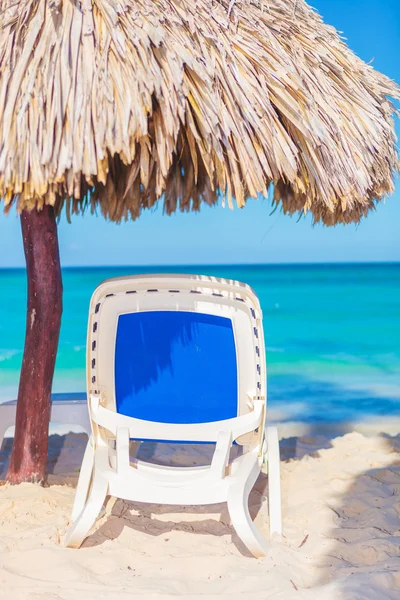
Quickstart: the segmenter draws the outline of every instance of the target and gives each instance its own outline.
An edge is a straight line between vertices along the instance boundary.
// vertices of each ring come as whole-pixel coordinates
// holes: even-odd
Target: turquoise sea
[[[283,420],[298,420],[310,422],[354,422],[369,419],[400,415],[400,264],[353,265],[239,266],[207,266],[143,268],[64,268],[64,315],[53,391],[77,391],[85,388],[85,345],[87,312],[91,293],[102,280],[110,277],[147,272],[183,272],[219,276],[241,280],[252,286],[259,296],[263,310],[268,364],[268,390],[270,407]],[[16,397],[24,340],[26,301],[26,281],[24,269],[0,270],[0,402]]]

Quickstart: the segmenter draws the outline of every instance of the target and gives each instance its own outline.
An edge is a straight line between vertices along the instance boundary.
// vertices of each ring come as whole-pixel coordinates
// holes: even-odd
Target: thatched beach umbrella
[[[68,217],[88,207],[115,221],[138,217],[142,209],[163,201],[165,212],[199,210],[201,203],[212,204],[218,200],[243,207],[247,198],[266,194],[270,184],[274,184],[274,201],[288,213],[311,211],[315,219],[328,225],[357,221],[393,188],[393,177],[397,164],[391,97],[400,98],[397,86],[354,55],[328,25],[303,0],[81,0],[0,0],[0,194],[7,209],[15,203],[21,215],[29,278],[27,332],[18,403],[16,433],[9,475],[11,482],[44,477],[50,392],[61,314],[61,286],[55,217],[65,208]],[[93,232],[93,254],[98,242]]]

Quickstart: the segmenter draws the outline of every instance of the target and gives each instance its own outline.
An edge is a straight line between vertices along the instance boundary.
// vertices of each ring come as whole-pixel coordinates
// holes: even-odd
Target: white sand
[[[399,599],[400,592],[400,437],[378,436],[367,438],[357,432],[330,441],[327,437],[290,439],[282,441],[282,467],[284,539],[273,539],[268,557],[257,560],[250,557],[233,532],[224,505],[201,508],[162,507],[110,501],[105,516],[97,522],[94,531],[80,550],[65,549],[62,545],[75,490],[65,484],[74,482],[84,444],[84,436],[74,434],[52,438],[53,454],[49,489],[27,484],[15,487],[0,486],[0,599],[75,600],[141,598],[236,598],[338,600],[366,600]],[[261,476],[251,497],[251,508],[267,536],[267,508],[264,496],[266,477]],[[203,448],[194,456],[195,462],[207,451]]]

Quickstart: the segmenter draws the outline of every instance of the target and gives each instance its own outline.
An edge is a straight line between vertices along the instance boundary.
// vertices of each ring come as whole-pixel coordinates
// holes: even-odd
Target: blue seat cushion
[[[229,318],[194,312],[170,311],[150,311],[119,315],[115,351],[115,391],[117,412],[124,415],[151,421],[182,424],[209,422],[237,417],[238,411],[238,380],[235,343],[232,322]]]

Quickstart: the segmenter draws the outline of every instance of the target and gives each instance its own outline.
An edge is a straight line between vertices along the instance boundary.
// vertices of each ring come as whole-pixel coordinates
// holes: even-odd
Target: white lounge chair
[[[261,310],[256,294],[246,285],[235,281],[190,275],[148,275],[107,280],[97,288],[91,300],[88,330],[88,405],[92,431],[82,464],[70,525],[65,542],[68,547],[80,547],[99,514],[107,495],[132,501],[179,505],[199,505],[227,502],[232,523],[238,535],[255,557],[266,555],[268,543],[254,525],[248,510],[248,497],[265,460],[268,468],[270,534],[281,532],[280,472],[278,435],[275,427],[265,428],[266,390],[266,369]],[[139,442],[143,440],[216,444],[211,464],[195,468],[159,466],[129,456],[129,443],[132,439]],[[230,450],[234,442],[244,448],[241,454],[230,462]]]
[[[73,425],[81,425],[90,437],[91,431],[91,427],[87,407],[86,392],[82,393],[60,393],[52,394],[51,399],[51,422],[55,423]],[[0,404],[0,448],[1,450],[3,440],[6,433],[9,428],[15,425],[17,401],[13,400]]]

